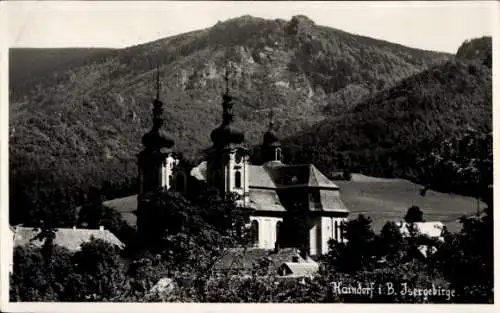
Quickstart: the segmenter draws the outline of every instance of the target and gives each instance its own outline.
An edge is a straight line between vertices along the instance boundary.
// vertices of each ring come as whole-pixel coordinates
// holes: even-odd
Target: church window
[[[259,241],[259,224],[257,220],[253,220],[251,224],[251,233],[252,239],[254,244],[257,244]]]
[[[280,233],[282,225],[282,222],[280,221],[279,220],[276,224],[276,242],[275,247],[279,247],[280,245]]]
[[[235,174],[235,188],[241,188],[241,173],[240,171],[236,171]]]
[[[346,226],[344,222],[340,222],[340,236],[339,234],[340,240],[338,241],[343,242],[344,240],[344,234],[345,228]]]
[[[168,186],[166,187],[171,188],[173,184],[173,179],[172,175],[169,175],[168,178]]]
[[[235,155],[235,160],[236,164],[240,164],[242,160],[242,158],[241,153],[240,155],[239,153]]]
[[[280,161],[282,156],[281,155],[281,148],[276,148],[275,153],[275,159],[276,161]]]

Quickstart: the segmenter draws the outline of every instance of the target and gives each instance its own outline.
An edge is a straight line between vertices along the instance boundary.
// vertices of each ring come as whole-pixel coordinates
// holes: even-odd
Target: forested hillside
[[[316,125],[309,130],[287,141],[295,158],[300,161],[311,160],[326,172],[341,168],[376,176],[389,177],[404,177],[417,180],[422,173],[417,163],[419,159],[429,154],[436,143],[445,140],[453,141],[456,136],[470,128],[480,132],[489,132],[492,128],[492,80],[491,57],[491,37],[466,42],[460,47],[456,60],[449,61],[406,79],[392,88],[387,89],[360,103],[352,109],[332,117]]]
[[[231,93],[237,97],[236,124],[246,131],[246,139],[251,145],[259,142],[267,124],[265,120],[269,109],[275,110],[277,133],[283,137],[307,128],[329,116],[336,116],[368,95],[392,86],[401,80],[452,58],[449,54],[414,49],[317,25],[306,17],[298,15],[289,21],[263,19],[245,16],[216,24],[210,28],[183,34],[130,48],[88,53],[79,50],[74,57],[69,52],[57,66],[54,57],[40,57],[31,79],[24,81],[24,73],[30,65],[20,62],[11,62],[10,119],[10,162],[12,186],[24,189],[57,188],[99,186],[106,180],[120,185],[136,176],[136,153],[141,149],[140,137],[151,126],[151,102],[153,95],[153,73],[159,68],[163,85],[161,95],[166,105],[166,127],[176,141],[176,149],[193,159],[199,156],[198,152],[210,144],[208,134],[220,121],[220,98],[224,82],[222,77],[228,61],[231,69]],[[14,49],[10,60],[19,59]]]

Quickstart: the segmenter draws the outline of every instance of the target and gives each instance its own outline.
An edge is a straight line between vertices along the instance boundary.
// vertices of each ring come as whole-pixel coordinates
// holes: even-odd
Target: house
[[[444,241],[443,234],[444,224],[438,221],[430,222],[425,222],[407,223],[402,221],[396,225],[399,225],[400,232],[403,238],[407,239],[413,236],[420,236],[422,235],[434,240]],[[417,247],[418,252],[425,258],[435,253],[437,250],[436,246],[432,243],[427,244],[422,244]]]
[[[126,246],[111,232],[102,227],[99,229],[89,229],[67,228],[57,228],[55,233],[54,244],[65,248],[72,252],[80,251],[82,243],[89,242],[93,238],[102,240],[116,247],[121,250]],[[11,236],[9,241],[10,247],[5,251],[9,251],[9,273],[12,273],[13,269],[13,252],[15,247],[22,246],[42,247],[46,239],[39,238],[40,231],[30,227],[14,226],[10,226],[10,234]]]
[[[319,264],[313,261],[311,262],[286,262],[281,265],[278,271],[279,275],[285,277],[295,278],[302,277],[312,277],[319,272]]]
[[[425,222],[407,223],[402,221],[397,224],[403,237],[403,238],[407,238],[411,237],[412,226],[415,234],[428,236],[426,237],[437,239],[443,241],[442,233],[444,228],[444,224],[438,221],[430,222]]]
[[[277,271],[280,265],[287,262],[299,262],[303,263],[311,259],[307,257],[297,249],[293,248],[285,248],[274,251],[265,249],[255,248],[229,248],[214,266],[214,271],[218,273],[240,275],[247,275],[255,273],[258,269],[268,269]]]
[[[111,232],[102,227],[98,229],[62,228],[57,228],[55,233],[54,244],[65,248],[73,252],[80,250],[81,243],[89,242],[93,238],[102,240],[120,249],[123,249],[125,245]],[[35,230],[29,227],[13,226],[11,229],[13,237],[13,247],[22,246],[28,246],[41,247],[45,240],[39,240],[38,235],[40,234],[40,230]]]

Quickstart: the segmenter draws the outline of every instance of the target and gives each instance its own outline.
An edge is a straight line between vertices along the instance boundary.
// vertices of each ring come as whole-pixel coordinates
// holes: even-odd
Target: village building
[[[431,239],[428,244],[422,244],[418,245],[417,249],[421,256],[425,258],[437,252],[437,248],[433,241],[444,241],[443,233],[444,227],[444,223],[437,221],[408,223],[402,221],[396,224],[399,228],[401,235],[403,239],[408,240],[409,238],[423,236],[429,239]]]
[[[98,229],[85,229],[73,227],[75,228],[55,228],[55,237],[52,244],[65,248],[71,252],[76,252],[80,250],[83,243],[90,242],[92,238],[103,241],[115,247],[120,250],[124,249],[125,245],[110,231],[101,227]],[[21,246],[42,247],[45,241],[45,238],[41,238],[40,235],[41,230],[30,227],[14,226],[10,226],[10,233],[11,236],[9,242],[13,246],[6,250],[13,254],[14,248]],[[10,272],[12,272],[13,264],[12,254],[10,257]]]
[[[444,239],[442,235],[444,229],[444,225],[441,221],[421,222],[409,223],[400,221],[397,225],[403,238],[408,238],[414,235],[423,235],[435,239],[442,241]]]

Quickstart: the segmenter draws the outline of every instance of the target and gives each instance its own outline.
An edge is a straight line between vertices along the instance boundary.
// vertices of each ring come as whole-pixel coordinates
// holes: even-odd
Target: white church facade
[[[250,151],[245,143],[244,134],[233,126],[233,100],[229,93],[226,72],[226,89],[222,103],[222,123],[211,132],[212,146],[205,150],[204,161],[190,171],[190,175],[197,179],[217,188],[223,196],[230,193],[236,196],[236,204],[251,210],[250,224],[255,238],[254,247],[264,249],[276,249],[282,247],[296,247],[305,249],[311,255],[324,254],[328,252],[328,243],[330,239],[343,241],[342,228],[347,219],[349,212],[341,200],[339,188],[312,164],[286,164],[281,161],[283,157],[281,143],[273,131],[273,124],[271,119],[268,131],[264,134],[261,148],[263,164],[252,164],[250,160]],[[176,170],[179,160],[172,149],[174,142],[161,131],[163,107],[158,94],[153,104],[153,129],[141,138],[144,148],[138,157],[140,191],[139,196],[157,188],[160,186],[168,190],[175,186],[186,188],[186,173]]]

